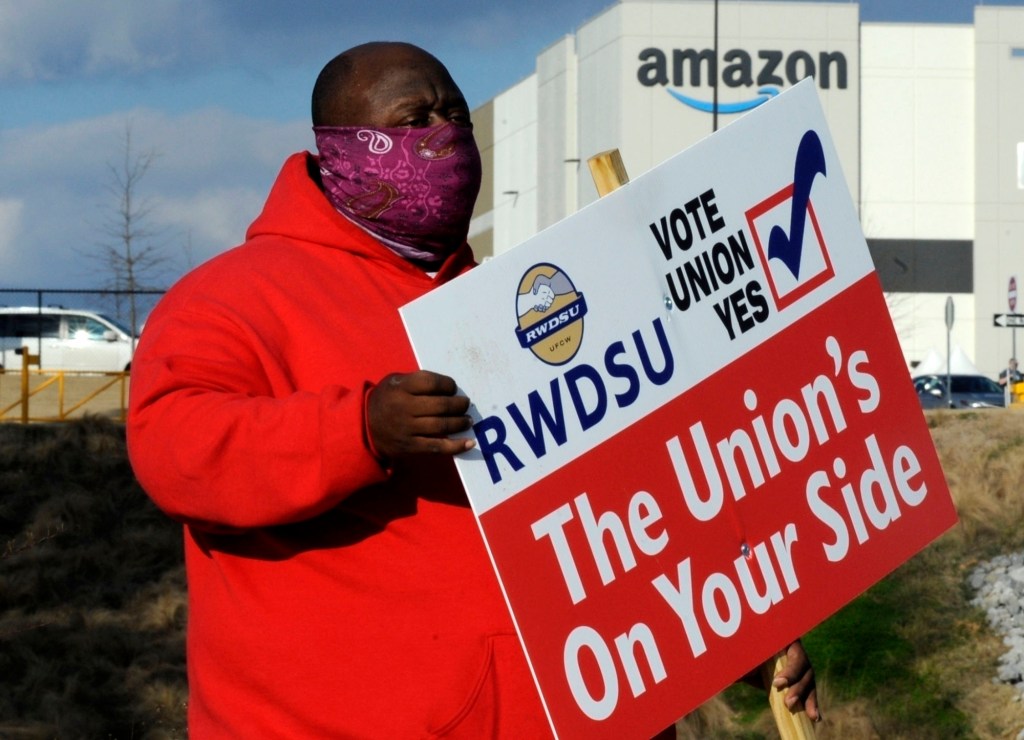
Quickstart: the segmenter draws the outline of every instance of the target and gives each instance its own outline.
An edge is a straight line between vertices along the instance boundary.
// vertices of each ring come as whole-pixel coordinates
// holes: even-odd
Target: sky
[[[321,66],[341,50],[369,40],[404,40],[425,47],[446,64],[474,108],[533,73],[536,54],[614,4],[614,0],[398,0],[360,3],[339,0],[0,0],[0,289],[106,288],[112,277],[101,256],[118,242],[112,233],[119,223],[117,172],[122,171],[128,142],[131,163],[150,162],[133,191],[141,215],[139,247],[149,248],[163,260],[143,277],[154,287],[166,287],[189,268],[242,241],[246,227],[257,214],[283,160],[292,152],[313,147],[308,117],[310,91]],[[972,23],[974,0],[864,0],[860,5],[861,21]],[[0,304],[15,305],[35,296],[0,294]],[[985,5],[1024,5],[1024,0],[1003,0]],[[48,297],[46,302],[71,304],[75,301]]]

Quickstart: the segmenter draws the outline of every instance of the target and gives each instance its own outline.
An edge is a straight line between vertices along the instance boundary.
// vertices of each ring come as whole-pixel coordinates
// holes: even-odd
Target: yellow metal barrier
[[[126,414],[128,372],[47,371],[38,369],[39,356],[22,350],[22,367],[18,374],[17,393],[13,387],[14,373],[0,371],[0,422],[59,422],[71,420],[77,412],[105,415],[124,422]],[[39,383],[33,383],[34,378],[40,378]]]
[[[1024,382],[1019,382],[1011,385],[1010,402],[1011,406],[1016,406],[1020,408],[1024,408]]]

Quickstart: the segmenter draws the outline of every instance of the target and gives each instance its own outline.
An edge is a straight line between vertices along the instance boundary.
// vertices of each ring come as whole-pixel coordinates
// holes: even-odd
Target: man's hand
[[[469,405],[469,398],[456,395],[456,383],[452,378],[428,371],[418,371],[408,374],[393,374],[385,377],[370,391],[367,402],[367,424],[372,443],[378,454],[388,459],[409,455],[427,453],[454,455],[472,449],[476,443],[470,439],[449,439],[450,435],[464,432],[472,426],[472,419],[466,415]]]
[[[794,712],[803,707],[809,719],[816,722],[821,720],[822,716],[817,702],[813,668],[800,640],[789,645],[786,651],[786,665],[774,678],[772,685],[778,689],[789,687],[785,699],[786,706]]]

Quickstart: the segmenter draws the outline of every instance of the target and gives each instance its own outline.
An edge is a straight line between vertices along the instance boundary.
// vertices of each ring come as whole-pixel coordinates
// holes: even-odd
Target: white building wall
[[[543,51],[537,58],[538,129],[544,132],[539,141],[537,169],[538,173],[538,230],[555,223],[577,210],[578,178],[585,168],[579,153],[577,130],[577,69],[574,37],[568,36]]]
[[[538,208],[537,167],[537,103],[538,99],[537,76],[533,74],[494,99],[494,178],[493,243],[495,256],[505,252],[536,233]]]
[[[974,227],[974,27],[945,25],[861,24],[861,222],[867,238],[904,239],[973,239]],[[945,304],[947,295],[898,293],[887,296],[907,363],[921,362],[932,348],[945,356],[946,348]],[[975,358],[975,313],[972,293],[953,295],[956,316],[951,341]]]
[[[862,30],[862,220],[867,237],[930,239],[969,239],[973,236],[974,206],[974,125],[973,114],[974,28],[962,26],[863,25]]]
[[[629,29],[624,26],[627,15],[621,3],[599,15],[577,31],[578,94],[577,113],[579,123],[578,142],[580,156],[584,163],[590,156],[611,149],[619,149],[627,171],[635,177],[642,161],[649,159],[650,136],[636,141],[627,140],[623,127],[622,109],[639,102],[626,95],[622,77],[630,73],[624,68],[632,67],[623,56],[622,34]],[[588,171],[578,182],[578,204],[582,206],[596,199],[598,195]]]
[[[981,6],[975,8],[976,60],[976,212],[974,258],[974,291],[977,308],[977,322],[979,367],[993,375],[1004,366],[1011,353],[1024,354],[1024,331],[993,327],[992,315],[1009,312],[1007,289],[1010,276],[1015,276],[1019,284],[1024,278],[1024,190],[1018,186],[1017,147],[1024,139],[1024,9]],[[1024,313],[1024,307],[1018,298],[1017,313]],[[1016,335],[1016,350],[1012,346]]]

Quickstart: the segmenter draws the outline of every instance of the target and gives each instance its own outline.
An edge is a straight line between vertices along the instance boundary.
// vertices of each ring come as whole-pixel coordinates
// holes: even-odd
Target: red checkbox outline
[[[814,275],[799,282],[794,288],[784,295],[780,294],[768,264],[767,250],[761,239],[754,223],[756,219],[792,198],[794,187],[791,183],[770,197],[747,210],[745,214],[749,229],[753,238],[778,311],[784,309],[823,284],[835,277],[834,269],[811,200],[808,200],[807,209],[811,224],[823,257],[825,267]]]

